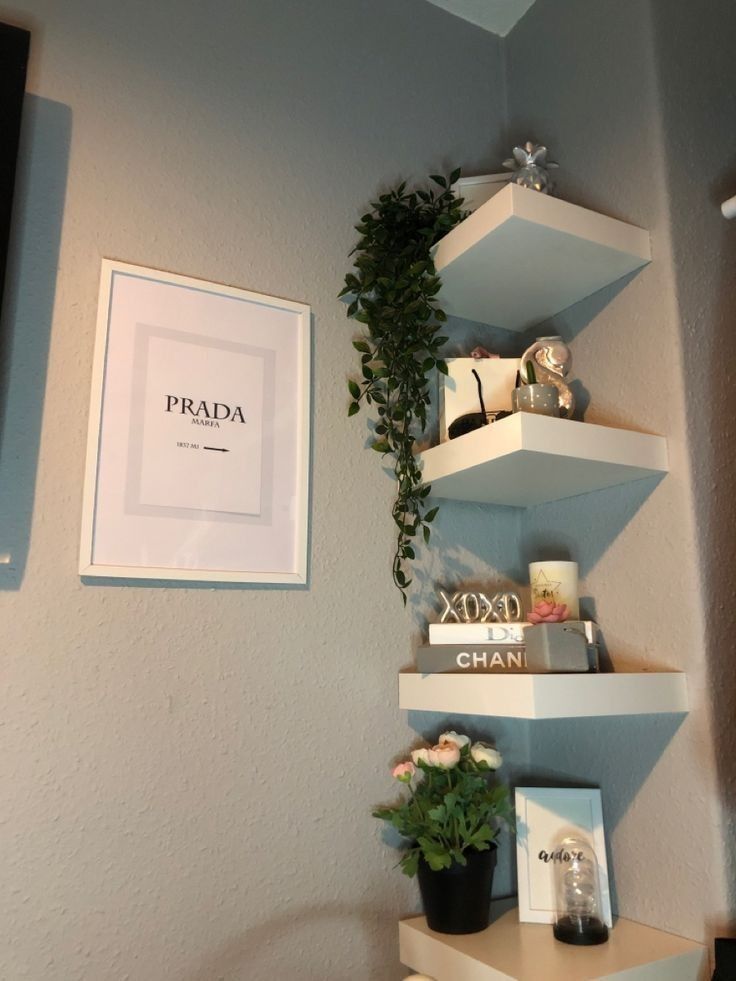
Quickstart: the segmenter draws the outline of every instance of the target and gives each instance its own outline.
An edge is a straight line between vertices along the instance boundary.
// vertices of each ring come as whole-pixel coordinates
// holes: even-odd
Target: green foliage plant
[[[491,772],[501,765],[502,759],[497,750],[478,742],[471,746],[468,737],[454,732],[449,732],[440,736],[436,747],[413,751],[412,760],[395,766],[392,775],[409,789],[409,795],[393,805],[375,809],[373,816],[390,824],[408,842],[399,863],[404,873],[413,878],[422,857],[433,871],[449,868],[453,862],[466,866],[468,851],[484,851],[494,847],[502,826],[512,826],[512,810],[507,786],[491,783]]]
[[[376,407],[378,419],[373,432],[372,449],[391,458],[398,491],[391,512],[398,534],[392,569],[393,580],[405,603],[411,581],[405,568],[416,557],[415,540],[420,533],[428,545],[431,525],[439,508],[427,506],[430,486],[423,486],[414,453],[417,435],[426,431],[430,373],[435,369],[446,374],[448,369],[439,351],[447,339],[439,334],[440,324],[448,319],[436,300],[441,284],[430,252],[434,244],[464,218],[461,199],[449,188],[461,175],[457,169],[448,177],[434,175],[429,178],[436,187],[407,191],[405,182],[378,198],[356,226],[360,239],[350,254],[355,257],[353,270],[347,274],[341,296],[351,296],[346,315],[366,327],[366,334],[352,343],[361,356],[360,377],[348,380],[351,399],[347,415],[357,414],[363,402]]]

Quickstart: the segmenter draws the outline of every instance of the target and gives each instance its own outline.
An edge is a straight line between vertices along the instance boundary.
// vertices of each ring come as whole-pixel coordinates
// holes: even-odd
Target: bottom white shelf
[[[555,941],[550,925],[519,923],[517,908],[509,909],[509,901],[494,905],[494,919],[490,927],[481,933],[464,936],[453,936],[435,933],[428,928],[424,916],[400,922],[400,959],[403,964],[438,981],[602,981],[607,978],[622,981],[705,981],[708,973],[706,950],[702,945],[622,918],[615,920],[607,943],[593,947],[575,947]]]

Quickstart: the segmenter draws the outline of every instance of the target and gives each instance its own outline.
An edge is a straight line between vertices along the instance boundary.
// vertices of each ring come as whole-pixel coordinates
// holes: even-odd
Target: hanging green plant
[[[448,177],[431,175],[435,188],[407,191],[405,183],[380,196],[356,226],[361,238],[350,254],[355,256],[354,271],[347,274],[340,296],[351,295],[347,316],[366,326],[367,334],[352,343],[361,356],[361,377],[347,382],[352,400],[347,415],[357,414],[362,403],[375,404],[378,417],[371,449],[391,457],[398,490],[391,514],[397,529],[397,544],[393,562],[393,580],[406,604],[410,580],[406,564],[416,557],[414,541],[420,533],[428,544],[431,524],[439,509],[425,504],[431,487],[422,485],[420,470],[413,454],[417,436],[426,430],[430,373],[436,369],[446,375],[447,367],[439,352],[447,338],[439,335],[440,324],[448,319],[436,300],[441,284],[431,254],[432,246],[465,217],[461,201],[450,188],[460,176],[459,168]]]

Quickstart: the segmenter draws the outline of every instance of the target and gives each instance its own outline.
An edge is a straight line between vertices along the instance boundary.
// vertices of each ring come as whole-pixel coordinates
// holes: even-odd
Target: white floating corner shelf
[[[434,251],[435,265],[443,284],[440,297],[447,314],[519,332],[540,323],[652,261],[648,231],[570,203],[511,183],[494,195],[438,242]]]
[[[616,920],[605,945],[587,947],[575,947],[554,941],[551,925],[519,923],[518,911],[506,902],[498,904],[500,910],[486,931],[470,935],[454,936],[435,933],[428,928],[424,917],[410,918],[399,923],[400,961],[406,966],[440,981],[590,981],[606,979],[621,981],[707,981],[707,951],[703,945],[623,918]]]
[[[557,719],[658,714],[681,714],[689,712],[686,675],[679,672],[650,672],[575,674],[480,674],[440,673],[423,675],[412,670],[399,674],[399,704],[401,709],[451,714],[528,719]]]
[[[431,484],[434,497],[526,508],[653,476],[660,476],[668,471],[667,443],[664,437],[521,412],[425,451],[418,456],[424,484]]]

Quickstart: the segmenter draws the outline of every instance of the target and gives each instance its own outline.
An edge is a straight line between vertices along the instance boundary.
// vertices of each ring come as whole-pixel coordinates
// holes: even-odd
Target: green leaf
[[[439,506],[435,506],[435,507],[431,509],[424,515],[423,520],[426,524],[433,522],[439,510]]]
[[[436,363],[437,370],[443,374],[447,376],[448,374],[448,369],[447,365],[445,361],[439,358]]]
[[[430,855],[426,859],[432,871],[439,871],[445,868],[449,868],[453,862],[448,854],[437,854],[435,853]]]
[[[413,849],[402,858],[400,863],[403,873],[410,877],[414,877],[417,873],[418,869],[418,863],[420,855],[418,850]]]
[[[386,453],[390,452],[391,448],[388,442],[384,440],[376,440],[370,447],[377,452],[382,453]]]
[[[455,184],[460,179],[462,171],[461,168],[457,168],[452,171],[449,180],[450,184]]]
[[[430,251],[435,241],[461,220],[464,214],[444,175],[432,175],[429,182],[437,186],[408,191],[405,182],[380,194],[355,227],[360,238],[351,254],[352,269],[346,274],[342,294],[348,301],[348,317],[366,326],[366,335],[350,341],[360,356],[362,381],[351,380],[348,415],[356,414],[364,401],[369,407],[375,403],[379,420],[369,444],[382,454],[391,453],[396,480],[396,498],[391,510],[396,532],[392,575],[406,605],[406,588],[412,583],[405,564],[417,558],[411,540],[421,529],[425,542],[429,542],[429,529],[421,514],[430,489],[422,485],[421,473],[413,457],[417,437],[427,427],[430,375],[434,369],[447,372],[446,363],[438,358],[446,338],[438,338],[439,324],[446,318],[439,302],[441,281]],[[415,840],[419,829],[407,822],[407,812],[392,819],[397,830]],[[454,169],[448,180],[455,181],[458,172]]]
[[[458,796],[453,791],[444,795],[444,805],[448,814],[453,815],[457,812]]]

